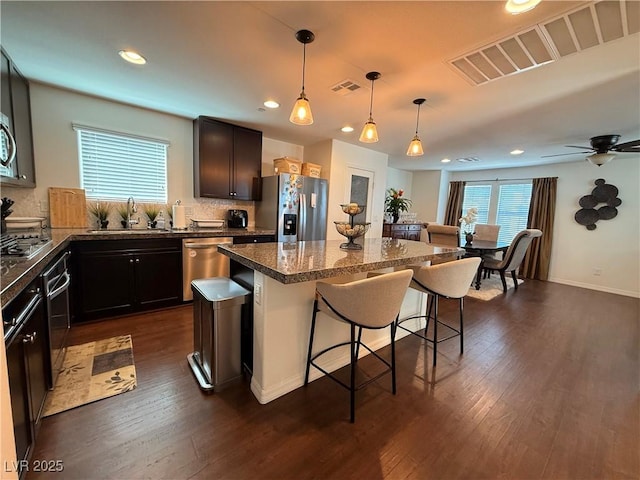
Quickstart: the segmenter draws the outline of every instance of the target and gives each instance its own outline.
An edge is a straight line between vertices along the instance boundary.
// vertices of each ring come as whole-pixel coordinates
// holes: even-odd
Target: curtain
[[[520,277],[526,278],[544,280],[548,279],[552,242],[553,228],[556,203],[557,177],[534,178],[532,190],[527,227],[533,229],[538,229],[542,231],[542,237],[534,238],[519,270]]]
[[[464,189],[467,182],[461,181],[454,182],[450,182],[450,186],[449,195],[447,203],[444,221],[445,225],[457,226],[462,215],[462,208],[464,197]]]

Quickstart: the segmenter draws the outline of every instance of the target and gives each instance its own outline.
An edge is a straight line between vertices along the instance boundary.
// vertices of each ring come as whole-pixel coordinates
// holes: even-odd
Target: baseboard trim
[[[611,288],[599,285],[595,285],[586,283],[563,279],[555,278],[548,279],[549,282],[562,284],[572,286],[608,293],[631,297],[636,298],[640,298],[640,292],[635,292],[626,290]]]

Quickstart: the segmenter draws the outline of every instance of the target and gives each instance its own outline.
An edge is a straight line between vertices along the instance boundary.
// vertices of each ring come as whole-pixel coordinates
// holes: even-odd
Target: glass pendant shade
[[[313,116],[311,111],[310,104],[303,91],[298,98],[295,103],[290,116],[290,122],[299,125],[308,125],[313,124]]]
[[[424,154],[422,144],[418,136],[416,135],[411,141],[407,151],[407,156],[420,156]]]
[[[378,142],[378,135],[376,125],[372,118],[370,117],[366,124],[365,124],[358,141],[365,143],[373,143]]]

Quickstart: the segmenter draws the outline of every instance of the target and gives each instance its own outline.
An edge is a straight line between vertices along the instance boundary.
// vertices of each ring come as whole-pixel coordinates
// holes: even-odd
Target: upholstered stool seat
[[[460,354],[463,354],[463,317],[464,305],[463,300],[473,280],[481,261],[480,257],[471,257],[435,265],[410,267],[413,271],[413,276],[410,287],[428,295],[428,298],[425,315],[417,317],[410,317],[398,322],[398,327],[420,337],[433,344],[433,366],[437,364],[437,344],[456,336],[460,336]],[[438,320],[439,297],[459,299],[459,327],[455,328]],[[424,331],[415,332],[406,328],[401,325],[405,320],[426,317],[427,321]],[[452,334],[444,338],[438,338],[438,325],[445,326]],[[427,337],[427,331],[431,319],[433,319],[433,339]]]
[[[396,393],[395,364],[395,341],[396,323],[404,297],[412,278],[412,270],[404,270],[396,272],[383,274],[343,284],[333,284],[322,282],[316,283],[316,298],[314,303],[305,376],[305,386],[309,380],[310,367],[313,366],[343,387],[350,391],[350,421],[355,422],[355,391],[363,387],[387,373],[392,373],[392,393]],[[318,311],[322,312],[333,319],[350,325],[350,340],[333,345],[313,354],[313,344]],[[349,345],[350,353],[350,382],[347,384],[325,369],[318,363],[318,359],[327,352]],[[386,365],[385,371],[359,385],[355,384],[356,367],[360,345]],[[362,329],[380,329],[390,327],[391,361],[384,359],[361,341]]]

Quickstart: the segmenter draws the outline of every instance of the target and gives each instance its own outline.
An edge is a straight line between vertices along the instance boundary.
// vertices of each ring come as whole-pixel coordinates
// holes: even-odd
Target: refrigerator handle
[[[306,239],[306,231],[307,213],[306,194],[301,193],[299,199],[298,232],[298,240],[302,240]]]

